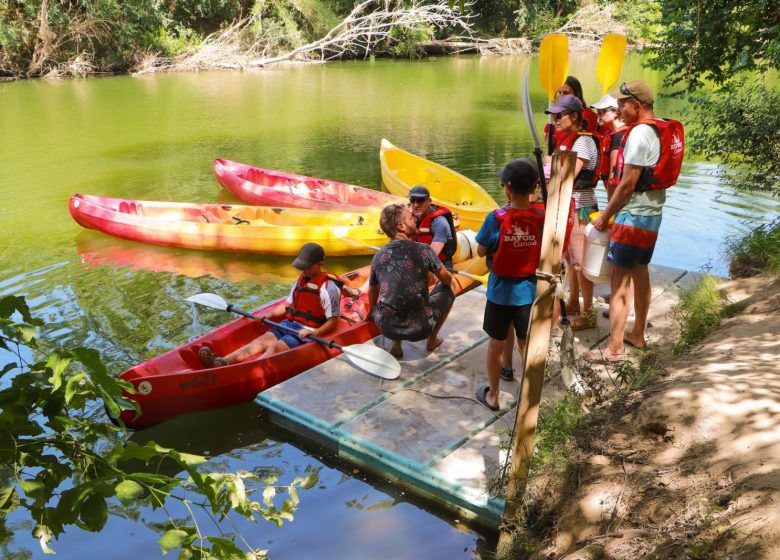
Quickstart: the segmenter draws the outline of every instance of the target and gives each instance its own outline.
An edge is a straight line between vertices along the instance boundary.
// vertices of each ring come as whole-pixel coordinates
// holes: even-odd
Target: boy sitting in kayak
[[[324,248],[315,243],[304,244],[292,265],[302,272],[293,286],[287,299],[267,313],[255,315],[259,321],[265,318],[272,320],[284,318],[280,324],[298,331],[297,335],[291,334],[276,327],[272,327],[264,334],[224,357],[217,357],[209,347],[202,347],[198,354],[201,363],[208,368],[227,365],[240,362],[252,356],[260,354],[264,357],[296,347],[308,342],[307,338],[312,334],[321,337],[331,332],[337,327],[340,314],[340,287],[332,277],[321,269],[325,258]]]

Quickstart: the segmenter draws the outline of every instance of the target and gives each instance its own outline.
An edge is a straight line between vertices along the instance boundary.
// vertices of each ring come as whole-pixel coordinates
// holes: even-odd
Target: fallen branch
[[[206,38],[195,51],[175,58],[171,61],[143,65],[135,73],[141,73],[171,70],[230,69],[256,68],[286,62],[309,63],[324,62],[329,60],[354,57],[367,58],[372,55],[387,52],[397,40],[393,36],[393,31],[400,28],[408,31],[454,29],[461,33],[451,40],[474,43],[471,30],[470,17],[450,8],[447,1],[423,5],[417,4],[391,11],[387,10],[385,4],[376,0],[367,0],[354,8],[348,16],[321,38],[283,53],[274,53],[276,44],[287,37],[263,37],[247,47],[241,45],[241,40],[251,23],[250,19],[241,20],[224,30]],[[373,6],[378,8],[374,11],[368,11]]]

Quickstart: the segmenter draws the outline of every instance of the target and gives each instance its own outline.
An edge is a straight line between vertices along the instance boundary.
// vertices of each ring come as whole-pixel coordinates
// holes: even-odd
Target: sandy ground
[[[588,424],[578,440],[580,457],[572,472],[567,494],[561,498],[553,537],[532,556],[536,558],[615,558],[780,559],[780,280],[767,277],[730,281],[724,285],[730,301],[740,310],[683,357],[670,358],[670,341],[661,337],[659,356],[668,373],[636,396],[610,404]]]

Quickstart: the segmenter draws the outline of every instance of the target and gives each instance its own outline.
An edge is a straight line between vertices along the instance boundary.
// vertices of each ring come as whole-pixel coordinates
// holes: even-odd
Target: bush
[[[682,293],[680,303],[673,309],[672,314],[679,331],[679,337],[673,349],[674,355],[680,355],[700,341],[713,329],[719,325],[724,316],[727,303],[725,295],[718,288],[718,284],[722,281],[713,275],[705,275],[696,287]]]
[[[742,237],[727,242],[726,253],[729,259],[729,272],[732,278],[749,277],[764,272],[769,272],[775,274],[780,274],[780,217],[769,223],[757,226]]]

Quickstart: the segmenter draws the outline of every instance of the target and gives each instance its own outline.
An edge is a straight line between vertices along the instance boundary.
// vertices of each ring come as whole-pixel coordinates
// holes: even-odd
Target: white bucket
[[[585,238],[585,244],[582,271],[586,278],[597,284],[609,283],[610,277],[611,264],[607,260],[607,254],[610,235],[609,229],[602,231],[597,230],[590,222],[586,227],[584,232]]]
[[[453,257],[453,263],[462,262],[477,256],[477,250],[476,233],[472,230],[461,230],[456,232],[457,247],[455,255]]]

